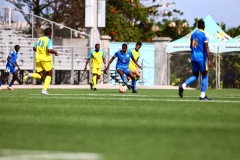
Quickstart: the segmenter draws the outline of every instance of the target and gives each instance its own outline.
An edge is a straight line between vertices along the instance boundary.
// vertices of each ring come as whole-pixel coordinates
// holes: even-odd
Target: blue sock
[[[187,86],[198,79],[198,78],[199,77],[194,75],[190,77],[184,82],[186,85]]]
[[[0,86],[3,84],[0,80]]]
[[[202,75],[202,83],[201,92],[206,92],[208,84],[208,75]]]
[[[10,81],[9,86],[10,87],[13,85]]]
[[[136,79],[132,79],[132,90],[135,90],[136,88]]]
[[[123,82],[127,87],[128,85],[128,84],[126,80],[126,76],[124,74],[119,76],[121,77],[121,78]]]

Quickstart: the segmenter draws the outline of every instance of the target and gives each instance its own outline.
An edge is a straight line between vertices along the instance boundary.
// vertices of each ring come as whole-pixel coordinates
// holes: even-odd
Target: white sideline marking
[[[240,103],[240,100],[217,100],[203,101],[196,99],[198,100],[191,100],[179,98],[177,99],[162,99],[144,98],[138,98],[134,97],[130,98],[125,97],[119,98],[121,97],[114,98],[116,97],[71,97],[53,96],[47,95],[41,96],[40,97],[38,93],[37,95],[39,96],[31,96],[27,98],[38,98],[43,99],[41,98],[52,99],[68,99],[76,100],[81,99],[85,100],[87,99],[94,100],[98,99],[99,100],[119,100],[128,101],[132,100],[137,101],[158,101],[175,102],[198,102],[215,103]],[[162,97],[155,97],[158,98],[164,98]]]
[[[95,153],[83,153],[65,152],[59,152],[41,151],[22,150],[0,149],[0,150],[0,160],[100,160],[102,159],[100,155]]]

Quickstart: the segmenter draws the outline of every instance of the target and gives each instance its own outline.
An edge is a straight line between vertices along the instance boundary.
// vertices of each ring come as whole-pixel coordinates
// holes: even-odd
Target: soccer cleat
[[[90,85],[90,89],[93,90],[93,85],[91,81],[89,84]]]
[[[28,76],[29,72],[28,71],[24,71],[23,83],[26,84],[27,80],[28,80]]]
[[[10,90],[14,90],[12,87],[8,86],[7,89]]]
[[[96,87],[95,89],[94,87],[93,91],[97,91]]]
[[[133,90],[132,93],[139,93],[135,90]]]
[[[132,86],[131,85],[127,85],[127,87],[130,91],[132,88]]]
[[[42,90],[41,94],[44,95],[48,95],[48,92],[46,90]]]
[[[181,98],[183,98],[183,92],[184,90],[182,86],[179,86],[179,93],[178,93]]]
[[[211,99],[206,96],[203,98],[199,97],[199,100],[205,100],[203,101],[213,100]]]

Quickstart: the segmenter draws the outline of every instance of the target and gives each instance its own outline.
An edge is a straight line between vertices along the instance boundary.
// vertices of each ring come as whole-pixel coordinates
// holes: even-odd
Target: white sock
[[[184,82],[182,85],[183,89],[187,88],[186,87],[186,84]]]
[[[203,98],[205,97],[205,92],[201,92],[200,97]]]

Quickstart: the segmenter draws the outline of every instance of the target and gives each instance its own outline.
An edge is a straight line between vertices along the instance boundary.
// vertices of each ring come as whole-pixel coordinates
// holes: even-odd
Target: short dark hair
[[[46,28],[44,32],[46,36],[47,35],[50,35],[52,33],[52,29],[49,27],[47,28]]]
[[[205,26],[205,22],[203,20],[199,20],[198,23],[198,28],[199,28],[203,29]]]
[[[141,42],[137,42],[136,45],[142,46],[142,43]]]
[[[99,46],[101,45],[97,43],[96,45],[95,43],[95,48],[98,44]]]
[[[14,47],[15,51],[19,50],[20,48],[20,46],[19,45],[15,45]]]
[[[127,44],[125,42],[123,45],[122,43],[122,48],[125,46],[127,49]]]

